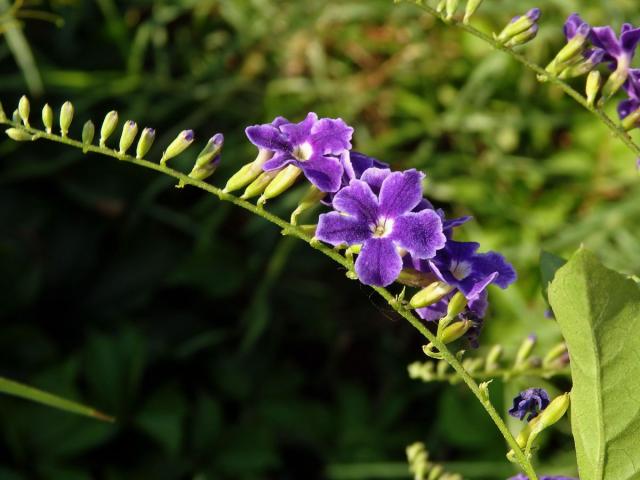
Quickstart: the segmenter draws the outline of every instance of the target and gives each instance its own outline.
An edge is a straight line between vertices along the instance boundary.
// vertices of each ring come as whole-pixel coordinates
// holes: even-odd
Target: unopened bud
[[[447,312],[447,318],[452,319],[464,311],[467,305],[467,300],[462,292],[458,291],[453,296],[449,301]]]
[[[42,110],[42,119],[45,129],[48,134],[52,134],[53,122],[53,111],[49,104],[45,104]]]
[[[565,358],[568,351],[566,344],[563,341],[552,348],[545,356],[543,360],[542,364],[545,369],[552,368],[558,363],[563,363]]]
[[[429,473],[427,480],[439,480],[441,477],[443,473],[444,469],[441,465],[437,464],[433,466],[433,467]]]
[[[429,306],[439,301],[452,291],[453,291],[454,287],[445,283],[438,281],[436,281],[424,288],[413,296],[410,300],[410,306],[415,309]]]
[[[73,119],[74,115],[74,108],[71,102],[67,101],[62,105],[60,112],[60,123],[61,133],[62,137],[67,137],[69,129]]]
[[[521,33],[514,36],[505,43],[505,46],[509,47],[513,47],[523,45],[527,43],[536,37],[538,32],[539,28],[538,24],[534,24],[526,31]]]
[[[496,36],[496,40],[503,44],[518,35],[529,30],[538,20],[540,18],[541,12],[539,8],[535,8],[528,11],[525,15],[514,17],[508,25]]]
[[[605,54],[604,50],[598,49],[593,49],[585,52],[581,60],[564,68],[558,76],[562,79],[575,78],[586,74],[594,70],[594,69],[602,60]]]
[[[83,126],[82,135],[82,141],[83,145],[87,146],[92,144],[95,134],[95,127],[92,121],[88,120]]]
[[[499,364],[503,351],[503,347],[500,345],[495,345],[491,347],[491,348],[486,358],[485,369],[488,373],[499,369]]]
[[[163,154],[160,163],[161,165],[165,165],[167,161],[175,157],[183,152],[191,145],[194,139],[194,134],[192,130],[183,130],[172,142],[167,148]]]
[[[27,96],[23,95],[19,101],[18,110],[20,118],[26,127],[30,127],[29,119],[30,111],[30,102]]]
[[[1,101],[0,104],[0,121],[6,121],[7,119],[6,115],[3,108]]]
[[[302,172],[300,168],[294,165],[289,165],[284,167],[267,187],[257,203],[262,206],[267,200],[277,197],[282,194],[294,184],[296,180]]]
[[[108,139],[116,129],[118,122],[118,113],[115,111],[110,111],[105,117],[101,127],[99,143],[100,147],[104,147]]]
[[[637,127],[640,121],[640,107],[626,116],[622,121],[622,126],[625,131],[629,131]]]
[[[441,1],[437,4],[436,9],[437,13],[441,13],[445,10],[446,6],[446,1],[448,0],[439,0]]]
[[[537,422],[532,425],[530,434],[528,437],[526,444],[526,449],[529,450],[533,444],[539,433],[556,423],[566,414],[570,404],[570,395],[568,392],[553,399],[549,405],[536,417]]]
[[[21,129],[14,128],[10,128],[4,131],[10,139],[17,141],[28,141],[33,140],[33,136]]]
[[[602,95],[599,102],[600,106],[601,106],[613,96],[622,86],[627,79],[629,70],[629,62],[621,59],[618,63],[617,69],[610,75],[603,87],[602,91]]]
[[[516,355],[515,362],[515,367],[517,368],[526,364],[537,342],[537,337],[533,334],[527,337],[522,343],[519,348]]]
[[[148,128],[144,128],[140,136],[136,149],[136,159],[142,159],[147,154],[153,144],[155,137],[155,129],[146,127]]]
[[[438,377],[443,377],[447,372],[449,368],[449,364],[448,362],[444,360],[440,360],[437,364],[436,369],[436,373]]]
[[[414,269],[410,268],[403,268],[399,276],[396,280],[399,283],[412,287],[418,287],[423,288],[433,283],[434,279],[433,275],[424,273]]]
[[[446,12],[445,19],[450,21],[453,17],[459,5],[459,0],[446,0]]]
[[[451,343],[459,339],[466,334],[473,324],[473,322],[469,320],[465,320],[461,321],[455,322],[445,328],[440,336],[441,341],[446,344]]]
[[[475,13],[480,6],[483,0],[468,0],[465,9],[465,15],[464,13],[463,23],[468,24],[471,18]]]
[[[131,147],[137,135],[138,129],[137,123],[131,120],[129,120],[124,123],[119,143],[119,154],[125,154],[127,150]]]
[[[310,209],[319,204],[319,203],[327,194],[318,189],[315,185],[311,185],[302,199],[296,208],[292,213],[290,221],[292,225],[297,225],[297,217],[302,213]]]
[[[567,63],[573,60],[582,53],[585,44],[591,29],[590,25],[586,23],[582,23],[575,32],[575,34],[560,51],[559,51],[554,60],[557,64]]]
[[[220,162],[220,153],[222,149],[224,141],[224,136],[220,133],[213,136],[207,143],[207,144],[197,157],[195,164],[188,177],[198,180],[204,180],[213,174],[216,170]],[[182,188],[185,184],[181,180],[177,187]]]
[[[12,121],[15,123],[20,123],[21,119],[18,109],[15,109],[12,115]]]
[[[245,165],[229,179],[223,191],[226,193],[237,190],[248,185],[256,179],[263,171],[263,165],[273,156],[273,152],[265,149],[260,149],[258,154],[255,160]]]
[[[586,86],[585,90],[586,90],[587,101],[590,106],[594,106],[597,95],[600,91],[602,84],[602,77],[600,71],[596,70],[592,70],[587,77]]]
[[[270,183],[279,174],[279,170],[270,171],[264,172],[257,177],[254,181],[249,184],[240,198],[245,199],[252,198],[262,194]]]

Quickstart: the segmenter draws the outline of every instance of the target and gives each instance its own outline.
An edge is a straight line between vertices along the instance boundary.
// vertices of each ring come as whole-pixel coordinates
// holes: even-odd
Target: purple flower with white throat
[[[251,126],[246,129],[246,133],[251,142],[257,147],[274,152],[273,158],[264,163],[263,168],[266,171],[276,170],[292,164],[300,168],[309,181],[323,192],[335,192],[340,188],[344,169],[340,156],[350,149],[353,129],[341,119],[318,118],[315,113],[309,113],[301,123],[290,123],[283,119],[281,122]]]
[[[361,179],[352,180],[349,185],[338,192],[333,199],[333,207],[336,211],[320,215],[316,234],[316,238],[333,245],[363,245],[355,264],[355,271],[363,284],[379,286],[387,286],[397,279],[403,264],[399,249],[406,251],[414,258],[421,259],[432,258],[438,249],[442,248],[446,242],[440,217],[434,210],[412,211],[422,200],[422,180],[425,175],[413,169],[402,172],[391,172],[386,169],[370,168],[363,173]]]
[[[521,392],[514,398],[512,407],[508,413],[512,416],[521,420],[522,420],[528,415],[527,421],[531,421],[534,418],[549,405],[550,401],[548,394],[543,388],[531,388]]]
[[[619,39],[613,30],[610,26],[592,27],[589,38],[595,46],[602,49],[606,52],[604,56],[604,61],[609,61],[611,67],[614,71],[609,78],[603,89],[603,99],[605,100],[611,97],[624,84],[628,77],[632,59],[635,53],[637,46],[640,41],[640,28],[634,28],[631,24],[625,23],[622,27]]]

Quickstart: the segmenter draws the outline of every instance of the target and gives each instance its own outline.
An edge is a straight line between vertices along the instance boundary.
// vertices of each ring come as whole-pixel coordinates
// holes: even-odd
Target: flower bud
[[[515,367],[517,368],[525,365],[535,346],[537,342],[537,337],[533,334],[527,337],[522,343],[519,348],[516,355],[515,362]]]
[[[521,33],[514,36],[505,43],[505,46],[509,47],[513,47],[523,45],[527,43],[536,37],[538,32],[539,28],[538,24],[534,24],[526,31]]]
[[[87,146],[92,144],[95,134],[95,127],[92,121],[88,120],[83,126],[82,135],[82,141],[83,145]],[[85,152],[86,154],[86,149]]]
[[[105,117],[101,129],[99,143],[100,147],[105,147],[106,142],[113,132],[114,132],[118,122],[118,113],[115,111],[110,111]]]
[[[446,12],[445,19],[450,21],[453,17],[459,5],[459,0],[446,0]]]
[[[539,8],[535,8],[528,11],[525,15],[514,17],[511,21],[496,37],[497,41],[503,44],[514,37],[530,29],[538,20],[540,18],[541,12]]]
[[[427,274],[411,268],[404,268],[400,273],[399,277],[395,280],[399,283],[412,287],[416,287],[423,288],[433,283],[434,279],[433,275]]]
[[[590,106],[592,106],[595,104],[595,100],[601,88],[602,84],[602,78],[601,73],[597,70],[592,70],[589,74],[587,78],[586,85],[586,91],[587,101]]]
[[[246,186],[255,180],[263,171],[262,167],[266,161],[272,158],[273,154],[270,150],[260,149],[258,154],[255,160],[245,165],[229,179],[223,191],[226,193],[234,191]]]
[[[262,194],[271,182],[276,177],[280,170],[275,170],[271,171],[264,172],[257,177],[254,181],[249,184],[240,198],[245,199],[245,200]]]
[[[49,104],[45,104],[42,110],[42,119],[45,129],[48,134],[52,134],[53,120],[53,111]]]
[[[459,339],[466,334],[473,324],[470,320],[464,320],[462,321],[454,322],[445,328],[440,336],[441,341],[446,344],[451,343]]]
[[[447,318],[454,318],[458,315],[464,311],[467,305],[467,300],[462,292],[458,291],[453,296],[450,300],[447,311]]]
[[[1,101],[0,104],[0,121],[6,121],[7,119],[6,115],[3,108]]]
[[[429,477],[428,475],[427,480],[437,480],[442,478],[441,476],[443,473],[444,469],[441,465],[437,464],[436,466],[435,464],[429,473]]]
[[[168,160],[175,157],[183,152],[187,148],[190,146],[194,139],[194,132],[191,130],[183,130],[172,142],[167,148],[163,154],[160,163],[161,165],[165,165]]]
[[[558,64],[567,63],[573,60],[582,53],[585,44],[588,38],[591,29],[590,25],[586,23],[582,23],[577,29],[575,34],[560,51],[559,51],[554,60]]]
[[[155,130],[147,127],[142,132],[138,141],[136,152],[136,159],[142,159],[147,154],[153,144],[155,137]]]
[[[124,123],[119,143],[119,153],[123,155],[130,148],[133,143],[138,132],[138,127],[135,121],[129,120]]]
[[[554,368],[557,363],[564,363],[564,360],[568,351],[566,344],[563,341],[551,349],[544,358],[542,364],[544,369]]]
[[[415,309],[429,306],[439,301],[453,290],[454,287],[440,281],[436,281],[424,288],[413,296],[410,300],[410,306]]]
[[[207,144],[197,157],[195,164],[192,170],[189,174],[189,177],[198,180],[204,180],[213,174],[216,170],[220,161],[220,153],[222,149],[224,141],[224,136],[220,133],[216,133],[207,143]],[[184,182],[180,181],[176,188],[181,188],[184,186]]]
[[[19,99],[18,112],[21,120],[26,127],[30,127],[29,119],[30,111],[30,100],[24,95]]]
[[[629,131],[637,127],[640,121],[640,108],[639,108],[627,115],[622,121],[622,126],[625,131]]]
[[[20,123],[21,120],[20,115],[18,109],[15,109],[12,115],[12,122],[16,123]]]
[[[263,205],[268,200],[277,197],[291,187],[302,172],[300,168],[294,165],[288,165],[281,170],[267,187],[258,201],[258,205]]]
[[[500,365],[499,364],[503,351],[503,347],[500,345],[494,345],[492,347],[487,355],[485,365],[485,371],[492,372],[499,369]]]
[[[4,131],[10,139],[17,141],[28,141],[33,140],[33,136],[23,130],[15,128],[10,128]]]
[[[439,0],[441,1],[437,4],[436,9],[437,13],[442,13],[445,9],[447,0]]]
[[[621,88],[628,77],[629,69],[628,61],[619,60],[617,68],[609,77],[602,90],[602,95],[598,104],[601,106],[607,101]]]
[[[326,196],[326,192],[320,191],[315,185],[311,185],[307,192],[291,215],[290,224],[296,225],[298,216],[305,211],[310,209],[319,204],[320,201]]]
[[[61,135],[66,138],[71,124],[74,116],[74,108],[71,102],[67,101],[61,106],[60,116],[59,120],[60,120]]]
[[[556,423],[564,416],[568,409],[570,404],[570,393],[566,393],[555,398],[551,402],[536,418],[538,420],[531,428],[531,432],[527,440],[526,449],[529,450],[533,444],[539,433]]]
[[[436,373],[438,377],[443,377],[447,372],[449,368],[449,364],[446,360],[441,360],[437,362],[436,369]]]
[[[558,76],[562,79],[575,78],[586,74],[594,70],[595,67],[602,62],[605,54],[604,50],[596,49],[591,50],[587,50],[583,55],[582,59],[573,64],[567,66],[562,70]]]
[[[465,12],[463,20],[463,23],[468,24],[470,20],[470,19],[475,13],[480,6],[483,0],[468,0],[465,8]]]

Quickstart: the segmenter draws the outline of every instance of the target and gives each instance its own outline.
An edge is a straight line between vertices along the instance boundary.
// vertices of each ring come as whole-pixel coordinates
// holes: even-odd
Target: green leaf
[[[640,368],[640,338],[637,334],[640,323],[640,290],[634,281],[603,266],[592,253],[581,248],[557,274],[549,289],[549,299],[569,349],[573,382],[571,416],[579,470],[580,480],[625,480],[640,479],[640,412],[638,408]]]
[[[542,249],[540,256],[540,266],[542,293],[544,298],[548,303],[548,291],[549,285],[552,281],[558,269],[562,267],[566,262],[566,260]]]
[[[4,378],[0,377],[0,392],[39,403],[68,412],[91,417],[104,421],[113,422],[114,419],[94,409],[35,388]]]

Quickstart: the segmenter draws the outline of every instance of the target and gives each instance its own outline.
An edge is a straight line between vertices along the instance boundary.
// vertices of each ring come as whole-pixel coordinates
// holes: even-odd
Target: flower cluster
[[[452,298],[463,298],[453,316],[464,314],[471,321],[466,325],[464,333],[477,334],[487,303],[486,288],[492,283],[504,289],[517,278],[513,268],[498,252],[478,253],[479,244],[474,242],[460,242],[452,240],[454,228],[468,221],[469,217],[447,220],[443,212],[435,209],[423,195],[424,174],[413,169],[393,172],[386,163],[351,150],[352,128],[341,119],[320,118],[314,113],[309,113],[303,122],[293,123],[281,117],[268,124],[247,127],[246,133],[251,142],[268,155],[259,165],[264,173],[276,172],[275,182],[283,174],[295,177],[302,173],[321,195],[317,197],[333,210],[320,215],[315,234],[317,239],[339,248],[349,248],[350,253],[358,254],[353,267],[361,283],[373,286],[387,286],[396,281],[415,287],[425,287],[420,301],[410,303],[425,320],[437,320],[451,313]]]

